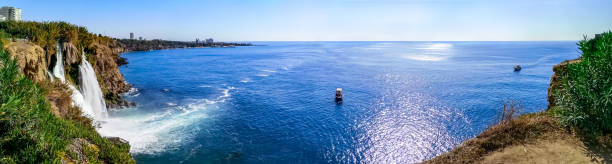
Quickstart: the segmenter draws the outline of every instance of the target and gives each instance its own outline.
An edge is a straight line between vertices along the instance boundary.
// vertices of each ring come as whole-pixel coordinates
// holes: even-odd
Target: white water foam
[[[139,89],[137,88],[133,88],[133,87],[127,92],[122,94],[122,96],[127,97],[136,97],[140,95]]]
[[[129,141],[131,148],[131,152],[137,154],[154,154],[178,148],[183,144],[192,140],[200,129],[195,124],[208,117],[206,113],[208,109],[213,109],[217,103],[225,102],[231,96],[229,91],[236,88],[231,87],[221,89],[221,95],[211,100],[206,99],[196,100],[185,105],[177,105],[171,102],[166,103],[169,105],[163,112],[149,113],[140,112],[136,114],[126,116],[112,117],[105,120],[98,132],[104,136],[115,136],[120,137]]]
[[[68,86],[72,91],[73,93],[71,97],[73,101],[73,105],[80,107],[81,109],[82,114],[87,117],[95,120],[95,113],[91,105],[86,102],[84,97],[78,89],[71,85],[68,85]]]

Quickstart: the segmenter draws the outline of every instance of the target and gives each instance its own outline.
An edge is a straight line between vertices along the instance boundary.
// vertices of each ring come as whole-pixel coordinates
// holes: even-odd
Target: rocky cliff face
[[[579,59],[574,59],[572,60],[567,60],[561,63],[554,66],[553,65],[553,70],[554,72],[551,78],[548,90],[548,95],[547,99],[549,103],[548,108],[549,109],[557,105],[556,102],[554,95],[554,91],[560,88],[561,87],[559,83],[561,81],[560,76],[561,75],[566,73],[567,71],[567,66],[570,64],[576,63],[582,61]]]
[[[120,57],[120,53],[124,51],[123,47],[115,42],[113,42],[108,45],[104,45],[97,43],[92,44],[93,50],[93,55],[95,63],[92,63],[95,71],[97,75],[106,100],[107,100],[107,106],[112,107],[126,106],[129,104],[121,98],[120,94],[129,91],[130,85],[125,82],[124,78],[120,72],[118,68],[117,61]]]
[[[107,106],[114,107],[128,106],[128,103],[119,95],[130,90],[130,86],[124,79],[118,68],[117,60],[120,60],[120,54],[125,50],[122,45],[113,41],[107,44],[95,43],[89,46],[87,53],[94,68],[105,97]],[[49,53],[39,46],[30,42],[13,42],[5,45],[5,48],[13,58],[16,58],[21,68],[22,73],[31,79],[38,83],[48,80],[47,70],[54,65],[55,53]],[[64,65],[68,80],[69,79],[76,83],[78,80],[78,67],[81,63],[82,50],[73,44],[68,42],[64,42],[61,47],[64,57]]]
[[[13,42],[6,45],[5,44],[5,48],[14,59],[16,59],[20,66],[22,73],[27,77],[31,79],[36,82],[40,82],[48,79],[47,70],[47,62],[45,52],[41,47],[30,42]]]

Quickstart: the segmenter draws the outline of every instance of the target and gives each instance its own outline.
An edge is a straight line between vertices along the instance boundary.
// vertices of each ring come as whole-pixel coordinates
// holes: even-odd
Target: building
[[[198,38],[196,38],[195,42],[197,45],[200,41]]]
[[[213,38],[209,38],[205,40],[205,43],[208,44],[213,44],[214,43]]]
[[[130,39],[134,39],[134,33],[130,33]]]
[[[22,12],[20,8],[18,8],[7,6],[2,6],[4,7],[0,8],[0,17],[4,17],[4,19],[0,18],[0,20],[4,21],[8,20],[15,21],[21,21],[22,19]]]
[[[139,37],[139,40],[143,40],[143,37]]]

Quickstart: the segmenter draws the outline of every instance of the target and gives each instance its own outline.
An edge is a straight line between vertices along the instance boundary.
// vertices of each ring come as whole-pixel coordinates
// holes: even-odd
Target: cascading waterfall
[[[61,43],[58,42],[57,44],[56,57],[56,63],[54,67],[53,72],[54,76],[58,78],[63,84],[65,81],[65,76],[63,62],[63,57],[61,49]]]
[[[90,63],[85,60],[85,54],[82,50],[82,62],[79,67],[80,75],[80,91],[74,86],[68,83],[68,87],[72,90],[73,93],[71,97],[73,101],[73,105],[80,107],[83,114],[84,115],[95,120],[100,120],[105,118],[108,116],[106,106],[104,100],[102,96],[102,92],[99,85],[97,80],[96,75]],[[58,43],[58,49],[56,54],[57,60],[53,70],[53,75],[63,83],[66,83],[64,70],[63,63],[63,56],[61,50],[61,45],[62,44]],[[50,72],[49,73],[51,81],[53,79]]]
[[[86,59],[84,51],[82,51],[82,62],[79,67],[80,75],[80,90],[86,103],[90,105],[94,115],[94,119],[98,120],[107,118],[108,115],[104,98],[94,70],[92,66]]]

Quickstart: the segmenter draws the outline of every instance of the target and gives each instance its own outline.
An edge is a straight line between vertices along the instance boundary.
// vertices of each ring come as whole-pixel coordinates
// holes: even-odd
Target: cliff
[[[40,46],[25,42],[9,43],[6,47],[13,54],[7,53],[4,49],[0,49],[0,119],[0,158],[0,163],[135,163],[129,152],[129,145],[116,139],[102,137],[96,132],[89,119],[81,115],[81,111],[76,107],[72,105],[72,92],[65,84],[58,81],[52,82],[45,79],[46,73],[41,76],[40,72],[47,69],[43,67],[46,62]],[[0,47],[5,47],[2,43],[6,43],[1,37]]]
[[[125,51],[121,44],[119,44],[113,40],[106,44],[98,43],[91,44],[90,46],[93,56],[93,60],[92,64],[100,82],[101,87],[108,107],[114,107],[112,108],[126,106],[129,104],[119,95],[122,93],[129,91],[131,86],[125,81],[123,76],[118,69],[119,65],[117,60],[120,59],[120,53]]]
[[[85,28],[63,22],[48,22],[44,23],[36,22],[20,22],[6,21],[0,23],[0,30],[4,31],[9,38],[17,39],[22,38],[28,41],[7,44],[6,47],[10,54],[18,54],[18,60],[23,67],[22,72],[36,82],[39,82],[47,79],[46,70],[51,70],[56,62],[56,53],[61,51],[64,56],[63,64],[66,74],[66,79],[74,84],[78,84],[78,67],[81,62],[83,50],[87,55],[87,59],[93,66],[105,98],[108,107],[122,107],[128,104],[120,95],[130,89],[130,85],[126,83],[118,68],[119,64],[125,62],[119,55],[127,50],[125,46],[116,40],[105,36],[93,34],[89,32]],[[61,45],[59,50],[57,44]]]
[[[119,95],[130,88],[119,71],[117,61],[119,54],[125,50],[122,45],[110,38],[90,33],[84,28],[62,22],[18,22],[6,21],[0,23],[0,118],[0,163],[135,163],[129,153],[130,145],[119,139],[102,137],[96,131],[91,119],[84,116],[79,108],[72,103],[73,90],[68,85],[57,80],[51,81],[49,73],[58,61],[56,53],[61,52],[63,56],[64,71],[67,82],[78,86],[79,80],[79,69],[85,52],[86,60],[92,64],[108,106],[127,104]]]

